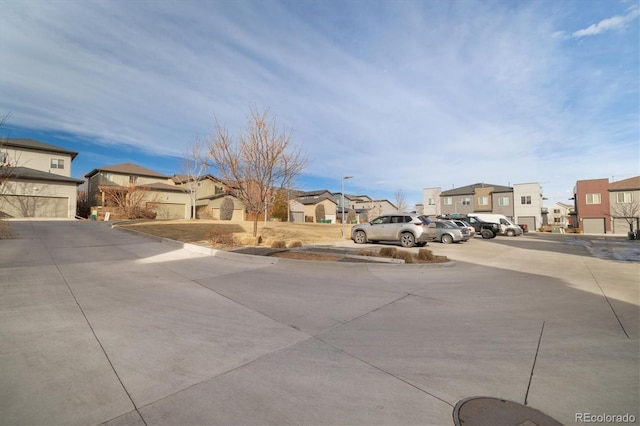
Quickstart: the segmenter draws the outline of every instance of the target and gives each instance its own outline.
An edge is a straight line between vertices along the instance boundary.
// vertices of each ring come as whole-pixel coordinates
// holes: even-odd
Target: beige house
[[[300,204],[302,207],[304,222],[318,222],[322,219],[315,214],[319,211],[319,205],[324,211],[324,220],[330,221],[330,223],[336,223],[337,211],[337,204],[332,193],[326,190],[321,190],[319,191],[311,191],[300,194],[296,199],[297,204],[292,207],[297,208]]]
[[[636,176],[631,178],[609,183],[609,193],[611,216],[613,234],[625,234],[631,231],[638,231],[640,228],[640,176]]]
[[[190,204],[195,201],[196,209],[196,217],[202,219],[241,221],[245,221],[245,205],[242,201],[232,194],[230,188],[221,180],[212,175],[208,174],[195,179],[195,180],[186,175],[173,175],[172,182],[190,195]],[[233,207],[231,218],[225,218],[221,211],[224,202],[228,203],[232,201]]]
[[[9,138],[0,142],[0,173],[2,177],[0,184],[0,217],[20,218],[27,217],[58,218],[74,218],[76,213],[77,197],[77,188],[83,181],[71,177],[71,165],[78,153],[32,139],[21,139]]]
[[[89,204],[93,210],[97,210],[106,213],[114,206],[108,206],[105,197],[106,189],[137,187],[147,192],[142,201],[145,207],[155,212],[158,219],[185,219],[190,217],[190,203],[189,194],[173,182],[170,177],[157,172],[132,163],[123,163],[92,170],[86,175]]]

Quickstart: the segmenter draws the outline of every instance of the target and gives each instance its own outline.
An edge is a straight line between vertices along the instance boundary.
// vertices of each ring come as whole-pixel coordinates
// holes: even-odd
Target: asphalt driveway
[[[0,241],[0,424],[417,424],[452,425],[455,403],[470,396],[498,397],[533,407],[566,424],[574,424],[580,413],[632,415],[639,422],[639,264],[587,256],[580,246],[532,238],[471,241],[462,245],[431,245],[435,253],[449,256],[454,262],[443,265],[388,265],[319,263],[227,254],[212,256],[153,239],[126,233],[99,222],[12,222],[19,238]]]

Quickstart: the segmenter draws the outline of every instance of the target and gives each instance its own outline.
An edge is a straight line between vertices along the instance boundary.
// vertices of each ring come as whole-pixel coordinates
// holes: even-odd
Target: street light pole
[[[342,179],[341,206],[342,215],[341,226],[342,230],[341,231],[342,239],[346,238],[345,237],[345,227],[344,220],[345,222],[344,209],[345,198],[344,193],[344,182],[346,179],[350,179],[354,177],[352,176],[343,176]]]

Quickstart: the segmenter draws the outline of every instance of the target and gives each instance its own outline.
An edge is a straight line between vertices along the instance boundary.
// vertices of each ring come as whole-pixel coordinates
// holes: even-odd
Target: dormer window
[[[50,168],[53,169],[64,169],[64,159],[62,159],[52,158],[50,164]]]

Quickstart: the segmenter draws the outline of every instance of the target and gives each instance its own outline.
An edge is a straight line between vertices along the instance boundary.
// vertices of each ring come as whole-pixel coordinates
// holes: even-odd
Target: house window
[[[593,193],[595,194],[586,194],[586,204],[601,204],[601,194],[597,193]]]
[[[428,205],[432,205],[431,206],[435,205],[435,199],[433,198],[428,198]]]
[[[557,214],[561,213],[560,212],[560,209],[554,209],[553,212]]]
[[[471,205],[471,199],[468,197],[466,197],[462,199],[462,205],[469,206]]]
[[[129,184],[135,185],[137,182],[138,177],[133,175],[130,175],[129,178]]]
[[[620,192],[616,194],[617,202],[618,203],[631,203],[632,201],[632,193],[630,192]]]
[[[509,197],[507,196],[502,196],[498,198],[498,205],[501,206],[509,206]]]
[[[453,205],[453,201],[452,197],[444,197],[444,205]]]
[[[521,204],[524,205],[530,205],[531,203],[531,196],[521,196]]]
[[[64,159],[58,159],[52,158],[50,164],[50,168],[53,169],[64,169]]]
[[[489,197],[487,196],[480,196],[482,197],[478,197],[478,205],[485,206],[489,205]]]
[[[8,154],[5,152],[0,152],[0,165],[4,165],[7,164],[8,160]]]

